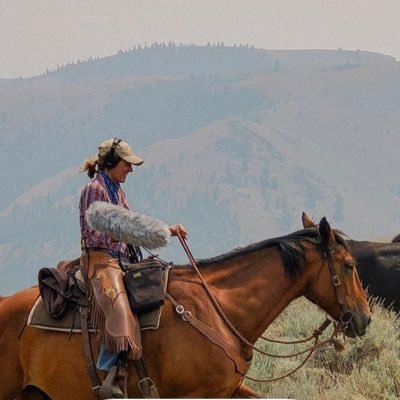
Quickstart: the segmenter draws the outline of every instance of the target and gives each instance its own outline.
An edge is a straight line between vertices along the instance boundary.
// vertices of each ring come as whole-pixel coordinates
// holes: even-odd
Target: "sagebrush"
[[[337,352],[332,345],[316,351],[302,368],[291,376],[273,383],[263,384],[247,381],[245,383],[267,398],[286,398],[302,400],[365,400],[394,400],[400,398],[400,320],[393,311],[383,308],[377,300],[372,299],[372,321],[364,337],[354,339],[346,338],[344,351]],[[266,331],[265,336],[276,339],[294,340],[309,336],[325,318],[325,313],[303,298],[292,303]],[[292,359],[279,359],[261,356],[256,352],[249,375],[258,378],[276,377],[283,375],[301,363],[306,355],[299,356]],[[308,345],[291,345],[273,344],[260,341],[256,344],[267,352],[278,354],[295,353]],[[332,331],[330,326],[321,339],[328,338]]]

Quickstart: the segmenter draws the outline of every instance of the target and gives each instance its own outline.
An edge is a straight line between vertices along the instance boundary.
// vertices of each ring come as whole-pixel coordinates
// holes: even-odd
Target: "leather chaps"
[[[123,351],[130,351],[128,357],[134,359],[142,358],[142,351],[140,331],[140,326],[137,317],[132,313],[123,281],[123,273],[116,259],[105,252],[95,251],[90,250],[81,257],[84,257],[83,264],[86,269],[86,273],[89,281],[87,291],[89,303],[91,308],[90,316],[90,320],[93,327],[98,330],[100,339],[108,351],[116,353]]]

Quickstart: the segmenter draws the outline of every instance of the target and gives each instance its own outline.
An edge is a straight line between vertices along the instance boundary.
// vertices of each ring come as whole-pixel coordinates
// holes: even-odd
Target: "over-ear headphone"
[[[104,159],[104,165],[109,169],[111,169],[115,167],[118,163],[120,159],[118,155],[115,151],[115,149],[119,144],[122,140],[114,137],[113,142],[110,151],[105,154]]]

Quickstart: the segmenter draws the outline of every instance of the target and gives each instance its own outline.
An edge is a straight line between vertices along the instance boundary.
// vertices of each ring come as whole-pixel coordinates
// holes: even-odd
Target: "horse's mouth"
[[[361,337],[365,335],[367,327],[370,322],[370,318],[366,324],[358,323],[353,319],[348,323],[347,327],[345,331],[345,335],[352,338],[359,337]]]
[[[358,336],[362,336],[365,332],[360,335],[359,334],[356,329],[355,325],[352,320],[348,325],[345,331],[345,335],[349,337],[354,338]]]

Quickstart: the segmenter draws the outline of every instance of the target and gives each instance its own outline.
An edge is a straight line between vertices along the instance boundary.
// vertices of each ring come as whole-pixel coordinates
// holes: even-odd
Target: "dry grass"
[[[346,338],[344,351],[336,352],[332,346],[316,351],[305,365],[293,375],[282,380],[268,384],[261,384],[248,381],[246,383],[266,398],[291,398],[301,400],[373,400],[394,400],[400,398],[400,319],[396,317],[395,313],[382,308],[376,300],[373,309],[373,318],[366,335],[361,338],[352,339]],[[308,337],[313,331],[325,318],[325,314],[314,305],[303,299],[299,299],[291,304],[270,327],[265,335],[272,338],[281,338],[292,340]],[[274,377],[282,375],[299,365],[304,356],[300,356],[294,359],[280,359],[264,358],[256,353],[249,375],[258,378]],[[258,346],[272,353],[281,354],[292,353],[301,349],[306,345],[284,345],[272,344],[259,341]],[[328,328],[323,337],[328,337],[332,328]]]

